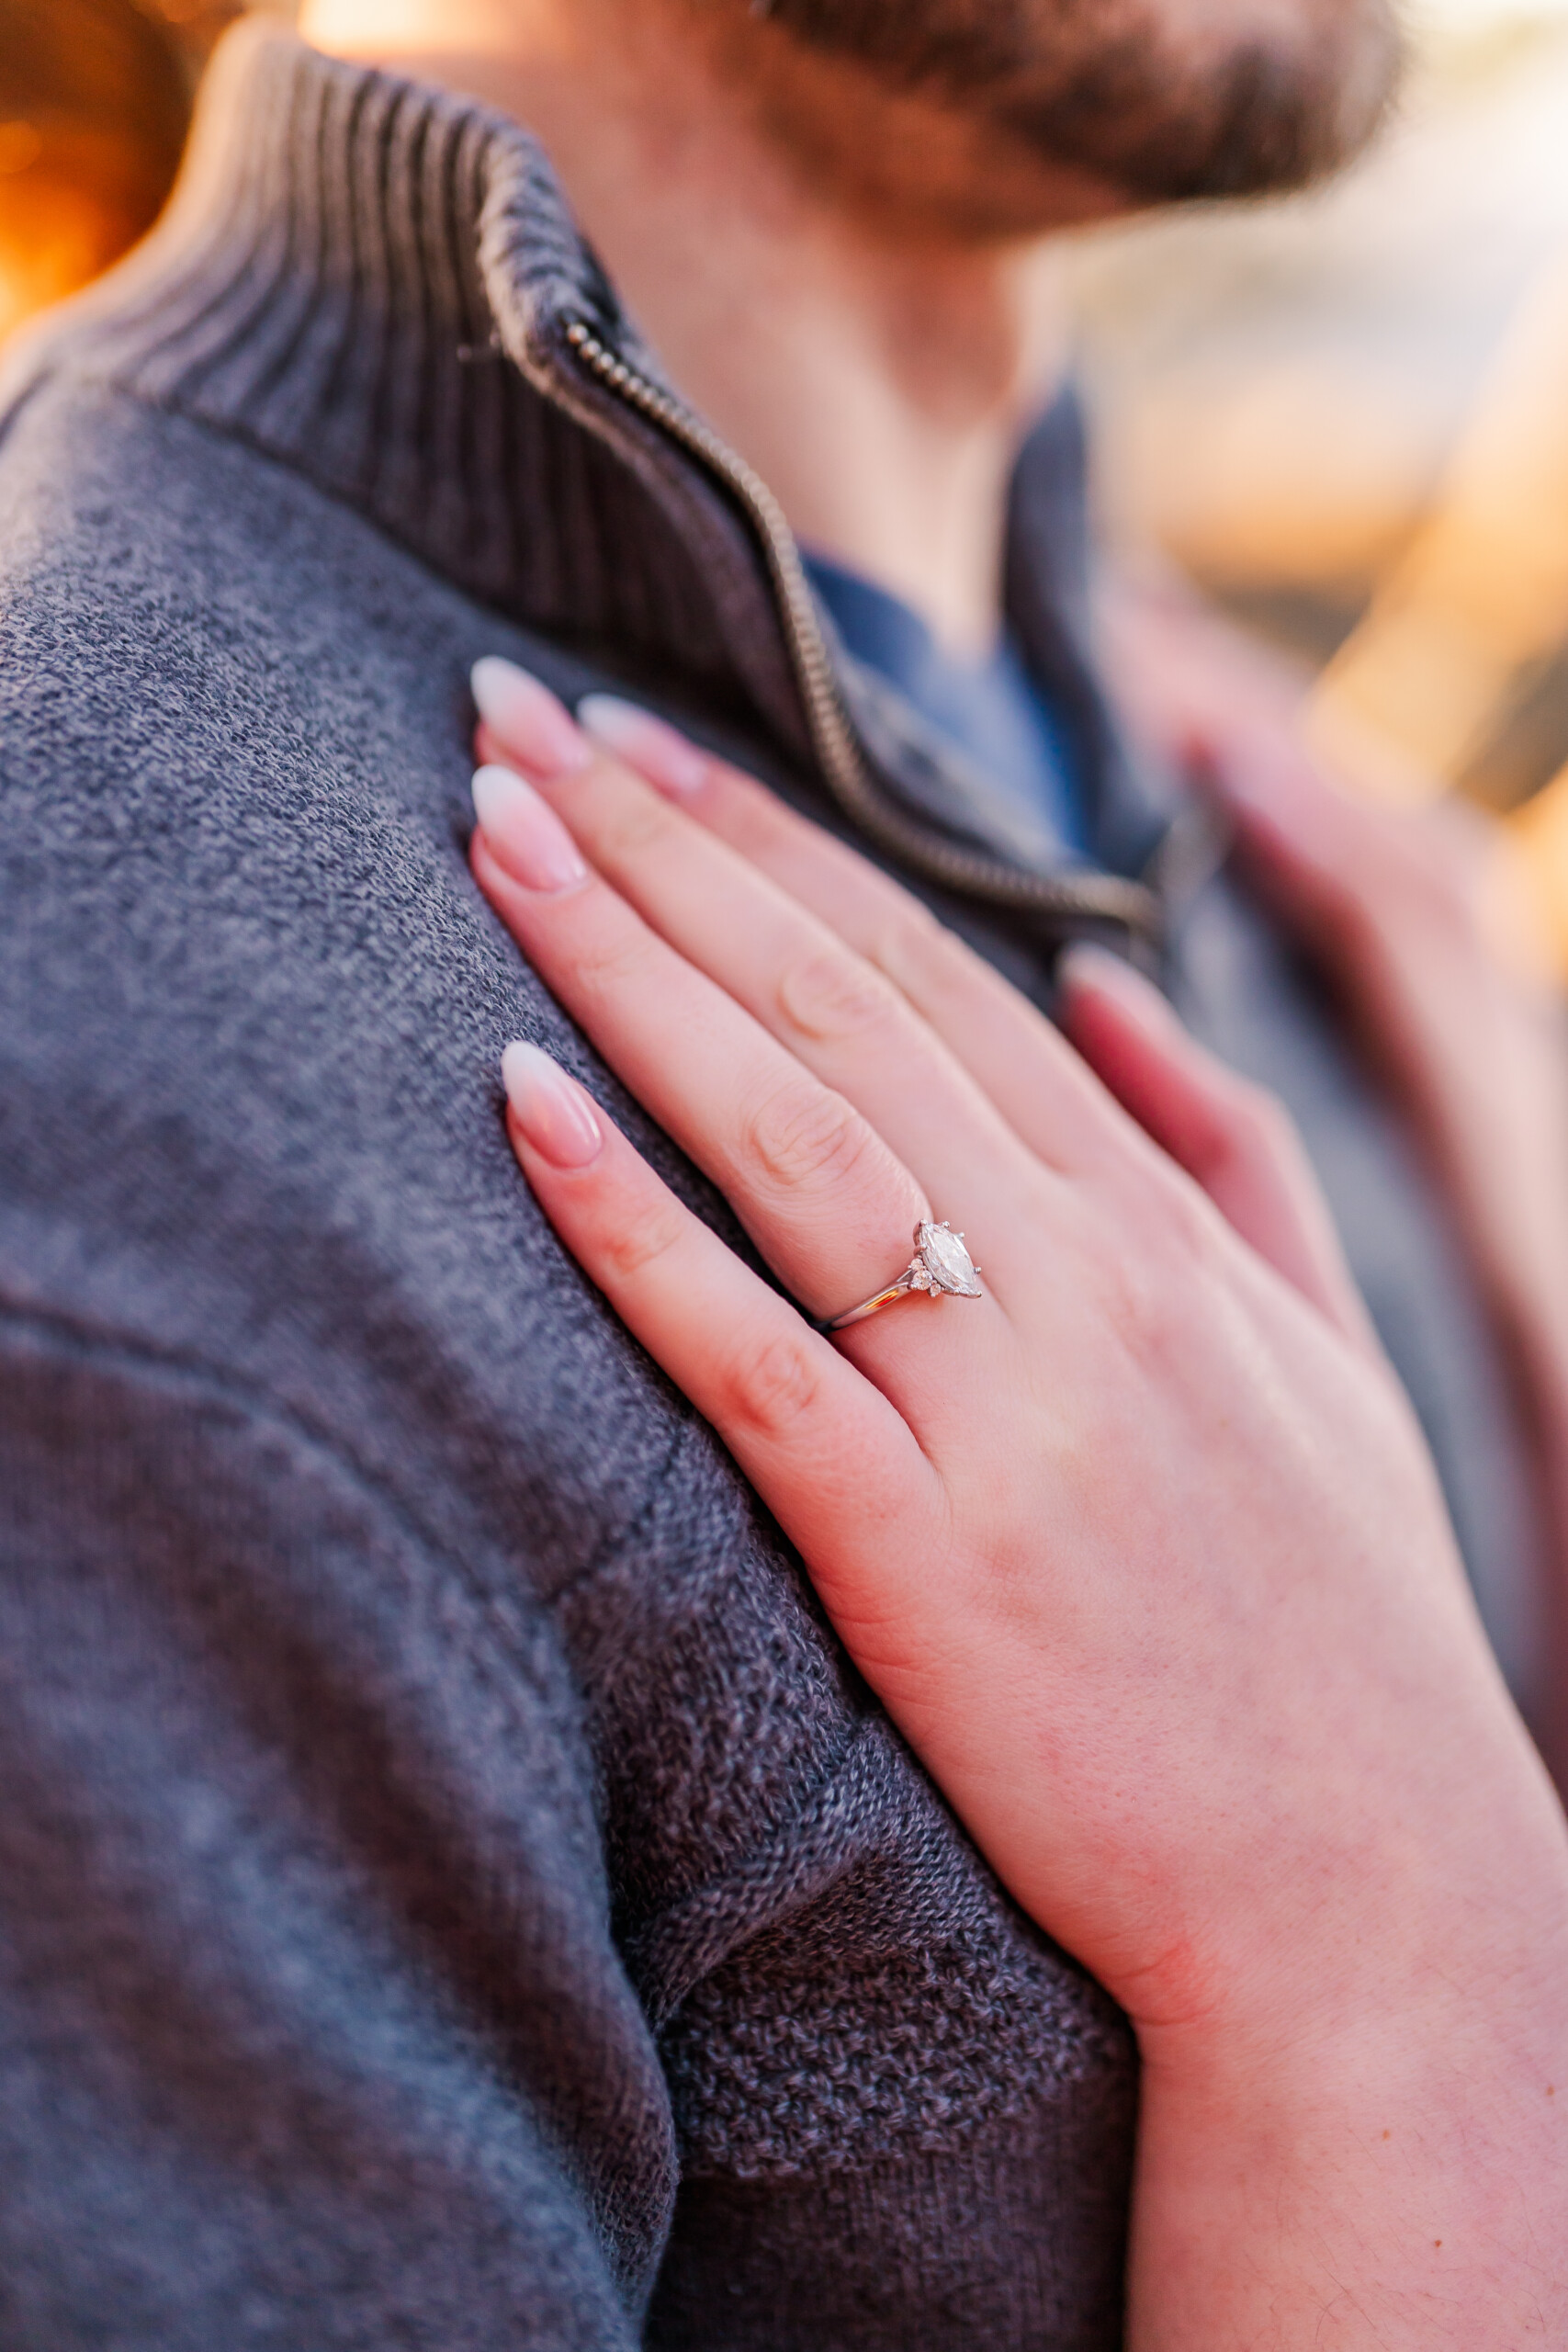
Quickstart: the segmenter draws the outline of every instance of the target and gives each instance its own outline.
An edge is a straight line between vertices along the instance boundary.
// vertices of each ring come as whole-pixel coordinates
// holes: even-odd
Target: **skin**
[[[1120,593],[1107,606],[1107,635],[1131,720],[1168,756],[1201,775],[1235,825],[1241,851],[1283,921],[1314,954],[1445,1188],[1511,1365],[1518,1419],[1535,1464],[1547,1640],[1528,1700],[1529,1722],[1561,1787],[1568,1784],[1568,1044],[1561,987],[1537,944],[1503,831],[1477,809],[1443,802],[1412,815],[1359,797],[1306,750],[1298,722],[1299,682],[1269,665],[1188,600]]]
[[[1069,998],[1079,1058],[878,876],[711,763],[600,711],[643,771],[688,786],[681,808],[581,739],[548,698],[489,675],[487,743],[541,788],[481,785],[474,867],[523,949],[649,1107],[716,1178],[793,1293],[816,1313],[842,1308],[905,1262],[916,1214],[963,1212],[987,1268],[984,1301],[905,1306],[829,1345],[678,1211],[587,1100],[525,1055],[508,1063],[519,1159],[565,1243],[720,1431],[799,1545],[847,1644],[1020,1901],[1117,1992],[1145,2057],[1129,2321],[1134,2352],[1292,2346],[1511,2346],[1568,2335],[1568,2190],[1559,2093],[1568,2064],[1568,1870],[1562,1817],[1484,1653],[1419,1440],[1353,1298],[1300,1152],[1275,1106],[1203,1060],[1134,982],[1078,961]],[[1005,487],[1021,433],[1052,383],[1063,340],[1047,232],[1149,196],[1130,173],[998,127],[997,96],[918,86],[717,0],[314,0],[304,28],[321,46],[441,80],[509,107],[542,132],[582,221],[682,390],[770,481],[804,539],[904,595],[961,652],[995,639]],[[1287,913],[1337,972],[1437,1157],[1499,1315],[1520,1327],[1520,1394],[1547,1455],[1568,1385],[1568,1317],[1531,1303],[1556,1287],[1568,1154],[1551,1117],[1522,1133],[1503,1063],[1545,1084],[1526,1014],[1426,843],[1355,810],[1302,760],[1292,708],[1180,616],[1123,613],[1120,662],[1150,733],[1203,760]],[[1249,41],[1284,57],[1336,43],[1350,18],[1333,0],[1152,0],[1160,85],[1188,102]],[[1372,116],[1371,51],[1344,52],[1348,126]],[[664,1067],[672,1017],[690,1050]]]
[[[904,594],[954,650],[977,655],[996,639],[1006,487],[1020,440],[1061,368],[1066,336],[1055,251],[1041,232],[1109,218],[1134,200],[1112,169],[1072,161],[998,128],[987,115],[894,86],[851,57],[808,50],[740,0],[306,0],[300,29],[324,50],[434,79],[502,106],[537,130],[586,232],[682,390],[769,482],[802,540]],[[1389,68],[1377,0],[1121,0],[1093,8],[1168,55],[1154,83],[1201,93],[1235,50],[1260,40],[1297,62],[1325,44],[1347,52],[1346,73],[1362,89],[1345,121],[1318,135],[1330,155],[1368,126]]]
[[[728,48],[691,40],[690,15],[732,26],[737,11],[695,0],[307,0],[302,27],[324,46],[435,77],[508,107],[540,128],[587,228],[684,390],[770,482],[803,540],[903,595],[958,652],[980,653],[995,640],[1006,485],[1021,435],[1059,371],[1066,340],[1050,229],[1114,213],[1131,199],[1111,181],[1032,153],[1007,173],[1008,234],[974,227],[974,184],[996,179],[994,135],[976,160],[964,118],[886,91],[838,59],[806,58],[745,11]],[[1107,669],[1136,723],[1168,757],[1201,765],[1284,919],[1319,959],[1437,1168],[1513,1370],[1517,1417],[1536,1472],[1540,1565],[1550,1640],[1529,1698],[1531,1724],[1560,1779],[1568,1783],[1568,1124],[1559,997],[1496,953],[1495,894],[1478,886],[1501,862],[1500,835],[1479,816],[1392,820],[1363,805],[1303,744],[1296,682],[1281,680],[1237,637],[1178,603],[1121,594],[1108,615]],[[1150,0],[1192,74],[1259,24],[1285,42],[1344,13],[1329,0]],[[759,84],[776,94],[777,119],[745,99]],[[869,191],[854,158],[891,158]]]
[[[1020,439],[1061,367],[1066,342],[1055,254],[1036,242],[980,248],[931,222],[871,227],[845,215],[728,99],[715,62],[697,53],[672,66],[662,17],[605,0],[458,0],[437,10],[317,0],[302,19],[306,36],[336,51],[412,71],[499,103],[539,130],[591,240],[684,392],[768,481],[803,541],[909,596],[955,650],[979,655],[997,634],[1004,491]],[[1112,198],[1064,177],[1058,206],[1063,217],[1098,218]],[[802,415],[835,418],[838,430],[802,434]],[[928,126],[918,109],[900,138],[921,139]]]
[[[905,1261],[915,1219],[963,1208],[986,1263],[982,1300],[906,1303],[829,1341],[671,1196],[581,1090],[534,1048],[511,1048],[505,1067],[513,1146],[546,1215],[623,1318],[717,1430],[799,1548],[845,1645],[1019,1902],[1106,1984],[1132,2017],[1144,2061],[1127,2338],[1134,2352],[1224,2352],[1231,2346],[1497,2347],[1560,2342],[1568,2327],[1568,2138],[1557,2093],[1568,2050],[1568,1835],[1549,1783],[1484,1649],[1423,1445],[1351,1286],[1299,1147],[1277,1107],[1202,1057],[1145,984],[1091,951],[1069,964],[1071,1046],[895,886],[735,774],[616,707],[588,706],[597,744],[522,673],[488,662],[475,678],[494,763],[477,775],[473,871],[530,962],[649,1109],[726,1192],[764,1257],[809,1314],[841,1312]]]

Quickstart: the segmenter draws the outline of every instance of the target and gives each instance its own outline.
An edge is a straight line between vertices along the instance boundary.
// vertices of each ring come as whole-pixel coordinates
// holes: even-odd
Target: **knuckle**
[[[786,1019],[804,1035],[821,1041],[846,1040],[877,1034],[891,1025],[897,1016],[897,998],[886,979],[859,957],[830,948],[812,953],[783,972],[778,988],[778,1002]]]
[[[1100,1305],[1107,1323],[1134,1362],[1144,1366],[1164,1363],[1175,1340],[1175,1285],[1169,1262],[1161,1251],[1120,1252],[1099,1268]]]
[[[765,870],[771,858],[789,849],[792,831],[789,817],[773,796],[737,770],[720,763],[716,774],[722,790],[726,837],[739,850]]]
[[[1101,1308],[1128,1357],[1146,1373],[1185,1378],[1195,1334],[1218,1283],[1223,1288],[1227,1279],[1218,1238],[1218,1221],[1209,1203],[1192,1188],[1174,1187],[1143,1227],[1136,1248],[1122,1251],[1100,1270]]]
[[[674,828],[671,811],[652,791],[636,792],[616,792],[600,814],[595,830],[595,853],[606,865],[621,868],[634,865],[669,839]]]
[[[1120,1194],[1114,1240],[1093,1252],[1094,1282],[1100,1310],[1131,1358],[1145,1369],[1180,1361],[1190,1337],[1198,1297],[1223,1271],[1222,1220],[1200,1182],[1176,1169],[1156,1167],[1140,1173],[1133,1187]]]
[[[742,1126],[742,1150],[778,1185],[789,1191],[849,1179],[874,1148],[876,1139],[868,1125],[841,1096],[803,1073],[773,1087],[745,1116]]]
[[[572,944],[571,975],[574,990],[595,999],[613,1000],[628,996],[645,983],[649,948],[649,936],[635,923],[613,922],[600,925]]]
[[[874,961],[899,987],[949,973],[961,943],[926,907],[899,894],[877,924],[873,945]]]
[[[631,1218],[612,1218],[600,1237],[600,1260],[605,1275],[615,1283],[629,1283],[637,1280],[677,1245],[683,1227],[680,1210],[672,1204],[663,1204]]]
[[[773,1330],[741,1343],[727,1363],[724,1384],[728,1418],[758,1435],[773,1440],[786,1439],[815,1408],[821,1394],[821,1374],[803,1329],[798,1335]]]

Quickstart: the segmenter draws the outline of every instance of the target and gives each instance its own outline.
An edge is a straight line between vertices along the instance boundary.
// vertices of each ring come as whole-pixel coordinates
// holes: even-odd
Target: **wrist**
[[[1406,1657],[1406,1678],[1422,1702],[1406,1710],[1397,1689],[1359,1718],[1326,1711],[1305,1770],[1293,1776],[1282,1758],[1253,1780],[1245,1808],[1231,1807],[1228,1838],[1210,1837],[1202,1867],[1189,1867],[1179,1909],[1168,1910],[1144,1946],[1162,1955],[1156,1965],[1107,1979],[1131,2016],[1146,2055],[1202,2074],[1222,2048],[1254,2045],[1281,2064],[1293,2045],[1317,2050],[1410,2015],[1484,1998],[1509,1980],[1568,1996],[1568,1824],[1536,1749],[1507,1697],[1464,1602],[1465,1671],[1448,1691],[1446,1713],[1434,1715],[1414,1658]]]
[[[1374,1996],[1346,2007],[1342,1984],[1294,2006],[1280,1999],[1145,2037],[1131,2277],[1131,2352],[1204,2352],[1246,2344],[1490,2352],[1561,2340],[1568,2327],[1568,1937],[1560,1922],[1554,1939],[1538,1950],[1481,1937],[1420,1973],[1397,1999],[1386,1971]]]
[[[1543,1900],[1535,1889],[1506,1918],[1473,1917],[1472,1902],[1457,1887],[1447,1924],[1418,1940],[1404,1924],[1385,1935],[1369,1919],[1357,1937],[1344,1930],[1320,1947],[1306,1943],[1283,1964],[1255,1970],[1201,2013],[1136,2025],[1145,2075],[1168,2098],[1213,2108],[1235,2123],[1250,2111],[1290,2102],[1306,2109],[1352,2086],[1357,2096],[1379,2084],[1393,2097],[1402,2082],[1419,2098],[1436,2070],[1498,2075],[1562,2046],[1568,2064],[1568,1871]],[[1568,2084],[1546,2076],[1568,2099]]]

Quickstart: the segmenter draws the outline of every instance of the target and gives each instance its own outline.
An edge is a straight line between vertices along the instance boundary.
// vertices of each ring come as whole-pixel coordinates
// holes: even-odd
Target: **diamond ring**
[[[922,1220],[915,1228],[916,1255],[897,1280],[858,1306],[828,1321],[824,1329],[834,1332],[868,1317],[902,1297],[922,1292],[934,1298],[942,1295],[975,1298],[983,1295],[977,1277],[980,1270],[972,1261],[962,1233],[954,1234],[948,1224]]]

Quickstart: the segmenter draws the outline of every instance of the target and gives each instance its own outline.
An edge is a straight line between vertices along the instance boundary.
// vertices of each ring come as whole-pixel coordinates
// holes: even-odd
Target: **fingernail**
[[[514,1041],[504,1049],[501,1072],[512,1112],[526,1143],[554,1167],[570,1170],[590,1165],[603,1146],[603,1130],[587,1097],[549,1056],[532,1045]]]
[[[1146,1026],[1177,1027],[1177,1016],[1160,990],[1118,955],[1090,941],[1077,941],[1063,949],[1055,967],[1058,988],[1065,996],[1091,989],[1111,997]]]
[[[584,697],[576,707],[581,727],[633,767],[658,790],[675,797],[690,797],[707,780],[709,757],[695,748],[673,728],[639,707],[609,694],[593,694]]]
[[[570,835],[557,815],[530,786],[507,768],[489,764],[476,771],[472,783],[472,797],[479,822],[488,844],[505,872],[526,888],[542,893],[560,892],[584,880],[588,870]]]
[[[561,701],[537,679],[514,663],[499,657],[485,657],[473,665],[470,686],[481,718],[528,770],[546,778],[579,773],[592,763],[592,749]]]

